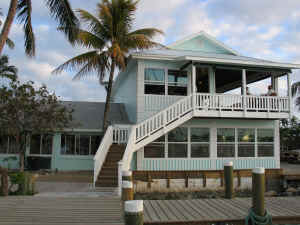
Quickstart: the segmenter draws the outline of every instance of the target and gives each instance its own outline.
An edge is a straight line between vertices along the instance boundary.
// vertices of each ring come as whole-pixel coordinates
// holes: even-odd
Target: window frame
[[[144,76],[144,90],[143,94],[146,95],[150,95],[169,96],[187,96],[188,94],[189,79],[188,78],[188,71],[185,70],[181,71],[178,69],[169,69],[165,67],[157,67],[153,66],[151,67],[145,67],[144,70],[143,74]],[[163,70],[164,72],[164,81],[154,81],[146,80],[145,78],[146,70],[148,69],[152,69]],[[181,82],[169,82],[168,78],[169,74],[169,71],[173,71],[182,72],[186,74],[187,80],[186,85],[185,83],[183,86]],[[145,91],[145,87],[147,84],[150,85],[156,85],[153,83],[158,83],[157,86],[160,83],[164,85],[164,94],[146,94]],[[168,92],[169,91],[168,88],[169,86],[180,87],[185,87],[186,89],[186,95],[169,95]],[[181,85],[174,85],[176,84],[181,84]]]
[[[29,152],[28,156],[33,156],[44,157],[48,157],[52,156],[53,152],[53,148],[54,134],[34,134],[37,135],[40,137],[39,146],[39,154],[33,153],[32,155],[31,152],[31,136],[29,136]],[[42,154],[43,146],[43,139],[44,135],[50,135],[52,140],[51,147],[51,154]]]

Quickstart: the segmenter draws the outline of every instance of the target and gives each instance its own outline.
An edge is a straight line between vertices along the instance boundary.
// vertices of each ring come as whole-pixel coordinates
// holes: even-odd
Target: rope
[[[270,214],[268,214],[267,209],[264,216],[260,216],[256,215],[252,208],[250,208],[249,213],[245,220],[245,225],[272,225],[272,218]],[[249,222],[250,220],[250,224]]]

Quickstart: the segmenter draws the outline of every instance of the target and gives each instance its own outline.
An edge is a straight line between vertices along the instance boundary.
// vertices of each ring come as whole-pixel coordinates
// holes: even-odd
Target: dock
[[[185,224],[204,225],[222,222],[229,224],[245,224],[245,219],[248,214],[248,211],[252,204],[252,198],[235,198],[233,199],[204,199],[182,200],[148,200],[144,201],[144,225],[170,225]],[[273,224],[300,224],[300,197],[273,197],[269,198],[266,198],[266,208],[268,213],[272,215]]]
[[[0,225],[77,225],[124,225],[123,212],[121,201],[119,198],[111,196],[96,197],[41,197],[23,196],[17,197],[0,197]]]

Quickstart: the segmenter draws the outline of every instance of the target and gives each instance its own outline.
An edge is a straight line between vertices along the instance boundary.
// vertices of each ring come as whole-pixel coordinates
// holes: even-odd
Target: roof
[[[132,53],[132,57],[135,58],[148,59],[167,60],[188,61],[192,61],[206,63],[222,64],[239,65],[258,67],[274,68],[291,69],[300,69],[300,64],[280,63],[272,61],[249,57],[238,55],[211,53],[200,51],[177,50],[171,49],[154,49],[152,50],[146,50]]]
[[[179,46],[185,44],[187,44],[193,42],[193,40],[197,39],[202,38],[206,39],[206,42],[211,42],[214,46],[224,50],[226,52],[230,54],[237,55],[239,55],[239,53],[223,43],[218,40],[204,31],[199,31],[201,32],[195,33],[193,34],[175,42],[171,44],[167,45],[167,48],[174,49],[180,49]],[[195,44],[198,45],[199,49],[201,49],[201,42],[200,44],[199,42]],[[188,50],[193,50],[191,49],[185,49]]]
[[[74,110],[73,115],[73,119],[74,129],[102,130],[105,102],[95,102],[67,101],[63,101],[62,104],[69,108],[71,108]],[[110,124],[130,124],[130,122],[124,106],[122,103],[111,103],[110,106],[109,118]]]

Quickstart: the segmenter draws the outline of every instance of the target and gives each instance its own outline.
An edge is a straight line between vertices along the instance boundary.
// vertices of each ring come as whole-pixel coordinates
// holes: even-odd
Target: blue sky
[[[300,1],[292,0],[253,0],[249,1],[233,0],[170,0],[166,1],[158,0],[141,0],[139,6],[136,17],[136,27],[156,27],[165,31],[165,36],[156,37],[156,40],[166,44],[182,38],[190,34],[203,30],[210,34],[244,55],[274,60],[283,62],[300,63]],[[32,60],[24,55],[22,26],[15,22],[9,36],[16,42],[16,48],[12,50],[5,49],[5,54],[9,54],[11,63],[19,67],[19,75],[22,80],[33,80],[38,84],[45,84],[59,96],[66,100],[104,101],[105,97],[105,89],[99,86],[96,78],[90,78],[79,81],[72,81],[73,72],[65,72],[60,75],[51,75],[51,71],[66,60],[85,50],[82,49],[74,49],[66,40],[62,34],[56,31],[56,22],[51,19],[48,11],[41,0],[33,0],[33,17],[37,48],[37,55]],[[100,0],[70,0],[73,9],[81,8],[95,13],[96,5]],[[9,1],[5,0],[0,0],[0,7],[5,15],[8,9]],[[264,83],[251,87],[254,93],[258,93],[266,88]],[[286,92],[286,83],[283,78],[280,83],[281,93]],[[292,81],[300,80],[300,73],[294,70]]]

